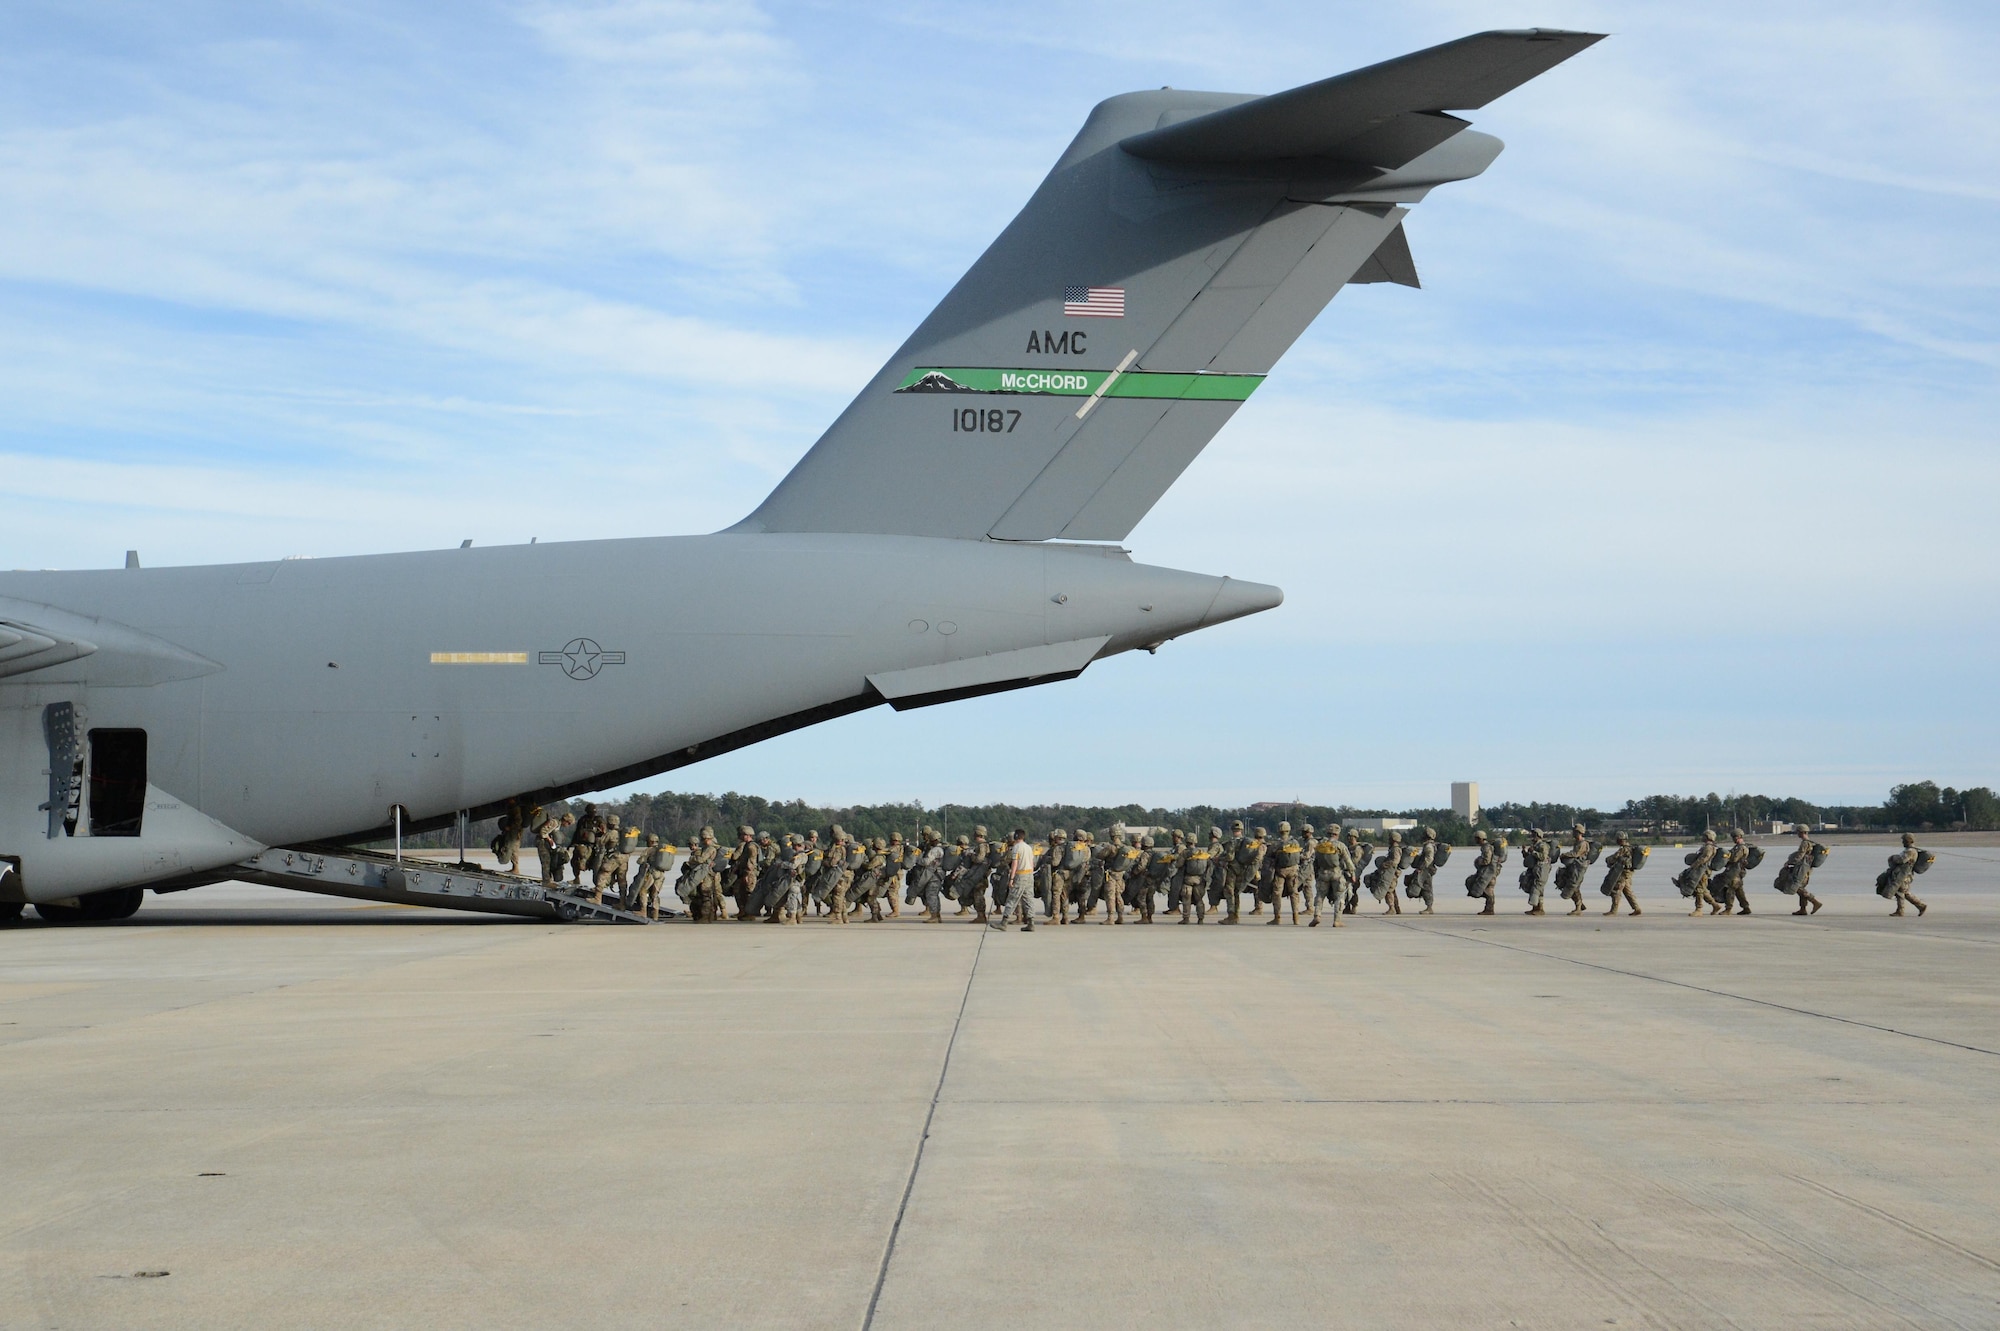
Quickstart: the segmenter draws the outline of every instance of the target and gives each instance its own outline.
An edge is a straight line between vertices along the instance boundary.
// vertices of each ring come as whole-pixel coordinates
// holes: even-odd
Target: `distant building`
[[[1366,831],[1412,831],[1419,825],[1412,819],[1388,817],[1343,818],[1342,827]]]
[[[1476,781],[1471,782],[1454,782],[1451,786],[1451,806],[1455,815],[1470,825],[1477,822],[1480,810],[1479,787]]]

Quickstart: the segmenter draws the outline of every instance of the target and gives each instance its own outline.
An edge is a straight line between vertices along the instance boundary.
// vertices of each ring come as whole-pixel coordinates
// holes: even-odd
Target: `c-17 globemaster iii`
[[[0,913],[43,902],[50,918],[114,918],[137,909],[142,893],[221,881],[275,848],[342,845],[498,812],[510,798],[551,799],[644,778],[790,730],[883,703],[902,709],[1074,677],[1094,661],[1279,605],[1277,587],[1133,563],[1120,543],[1345,283],[1418,283],[1401,222],[1432,187],[1482,173],[1502,146],[1450,112],[1479,107],[1599,40],[1593,33],[1490,31],[1267,97],[1160,89],[1102,101],[1022,211],[753,514],[715,535],[525,545],[220,566],[0,574]]]

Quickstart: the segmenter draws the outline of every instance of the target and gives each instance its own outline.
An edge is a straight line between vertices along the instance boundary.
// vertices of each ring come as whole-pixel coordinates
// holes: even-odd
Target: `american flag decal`
[[[1066,317],[1103,317],[1122,318],[1125,314],[1125,289],[1120,287],[1087,287],[1078,285],[1063,287],[1063,312]]]

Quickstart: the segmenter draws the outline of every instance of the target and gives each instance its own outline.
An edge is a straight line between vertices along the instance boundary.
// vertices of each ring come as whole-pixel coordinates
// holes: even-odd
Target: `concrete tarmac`
[[[969,925],[560,927],[367,905],[230,885],[153,901],[124,925],[0,930],[1,1327],[343,1327],[1995,1327],[2000,1309],[2000,851],[1962,854],[1925,879],[1930,915],[1896,920],[1859,888],[1878,866],[1824,877],[1828,910],[1799,920],[1764,886],[1753,918],[1687,919],[1656,862],[1641,881],[1646,917],[1523,918],[1516,892],[1484,920],[1461,895],[1435,917],[1360,915],[1346,929],[1084,926],[1000,934]]]

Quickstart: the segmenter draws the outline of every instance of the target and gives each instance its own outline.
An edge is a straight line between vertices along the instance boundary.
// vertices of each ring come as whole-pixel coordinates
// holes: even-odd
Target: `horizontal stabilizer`
[[[1421,286],[1403,226],[1399,224],[1349,280],[1351,284],[1393,283],[1415,288]]]
[[[1162,162],[1217,164],[1319,158],[1386,168],[1400,167],[1464,128],[1467,123],[1443,112],[1479,108],[1602,39],[1602,34],[1533,29],[1480,33],[1308,85],[1248,101],[1131,137],[1120,146],[1137,157]]]

